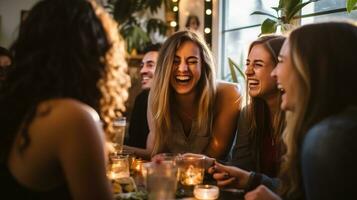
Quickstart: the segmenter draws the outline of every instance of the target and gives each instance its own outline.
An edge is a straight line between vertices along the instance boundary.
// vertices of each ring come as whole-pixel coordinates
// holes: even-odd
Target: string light
[[[179,0],[172,0],[172,2],[177,2]],[[207,1],[208,0],[206,0],[206,1]]]
[[[207,2],[211,2],[211,0],[204,0]],[[177,1],[178,0],[176,0],[176,1]]]
[[[212,14],[212,10],[210,9],[208,9],[205,11],[206,15],[211,15]]]
[[[173,9],[174,12],[177,12],[178,10],[178,6],[174,6]]]
[[[207,27],[204,29],[204,31],[207,35],[208,34],[211,32],[211,29]]]
[[[171,21],[170,24],[171,27],[176,27],[177,26],[177,22],[175,21]]]

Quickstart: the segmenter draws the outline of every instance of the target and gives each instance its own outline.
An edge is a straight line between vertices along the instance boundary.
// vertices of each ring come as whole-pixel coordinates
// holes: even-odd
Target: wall
[[[194,14],[198,16],[201,23],[199,30],[202,34],[203,36],[204,20],[204,16],[205,12],[204,7],[204,1],[206,0],[197,0],[193,1],[189,0],[180,0],[179,7],[180,11],[179,12],[179,24],[180,30],[184,30],[186,21],[189,14]],[[220,66],[218,66],[219,60],[219,55],[220,51],[219,50],[221,47],[219,38],[220,36],[221,27],[219,21],[220,6],[220,1],[218,0],[211,0],[212,2],[212,53],[214,58],[216,69],[216,78],[220,77]]]
[[[37,0],[0,0],[0,17],[1,15],[0,21],[1,19],[0,26],[0,46],[9,47],[17,36],[19,28],[20,20],[21,10],[30,10],[35,3],[39,1]]]
[[[220,17],[219,19],[220,15],[219,14],[221,10],[221,5],[219,1],[220,0],[212,0],[213,5],[212,6],[212,53],[215,61],[216,71],[216,76],[217,78],[221,77],[220,74],[220,68],[224,66],[219,66],[218,63],[222,63],[220,61],[220,55],[219,57],[221,46],[220,41],[222,26],[221,28]]]
[[[179,5],[179,26],[180,30],[184,30],[186,29],[185,25],[187,21],[187,17],[190,15],[196,15],[199,19],[200,22],[199,31],[202,35],[203,37],[204,19],[204,0],[194,0],[196,1],[188,0],[180,0]]]

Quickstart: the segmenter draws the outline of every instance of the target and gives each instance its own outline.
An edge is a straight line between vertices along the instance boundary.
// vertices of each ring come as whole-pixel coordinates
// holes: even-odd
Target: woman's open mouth
[[[248,79],[248,87],[250,88],[254,88],[258,86],[259,84],[259,80],[253,79]]]
[[[184,84],[188,83],[192,78],[190,77],[192,76],[184,75],[176,75],[175,78],[176,82]]]

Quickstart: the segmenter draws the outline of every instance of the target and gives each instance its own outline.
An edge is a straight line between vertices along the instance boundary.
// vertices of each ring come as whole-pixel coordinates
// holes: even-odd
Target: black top
[[[0,199],[4,199],[21,200],[49,200],[47,199],[56,200],[67,200],[71,199],[70,193],[66,185],[63,185],[48,191],[35,191],[24,186],[19,183],[11,173],[8,168],[4,163],[0,163]]]
[[[356,199],[357,161],[357,107],[352,107],[336,115],[328,118],[319,123],[309,130],[304,140],[302,150],[302,175],[307,200],[323,200],[350,199]]]
[[[129,138],[127,142],[127,145],[135,147],[144,148],[146,148],[146,144],[147,138],[149,131],[147,119],[147,109],[149,90],[144,90],[136,97],[132,113],[130,121],[129,132]]]

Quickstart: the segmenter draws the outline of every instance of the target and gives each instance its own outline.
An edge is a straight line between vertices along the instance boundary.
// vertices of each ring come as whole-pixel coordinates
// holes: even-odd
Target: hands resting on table
[[[205,156],[205,168],[208,172],[208,173],[213,175],[213,177],[217,182],[218,187],[230,187],[240,189],[246,189],[249,183],[252,172],[249,172],[234,166],[228,166],[218,163],[215,159]],[[279,196],[263,185],[260,185],[253,190],[248,192],[244,195],[245,200],[282,200]],[[162,154],[158,154],[151,159],[153,161],[162,160]],[[187,153],[182,155],[184,156],[196,155],[200,155],[198,154]]]

